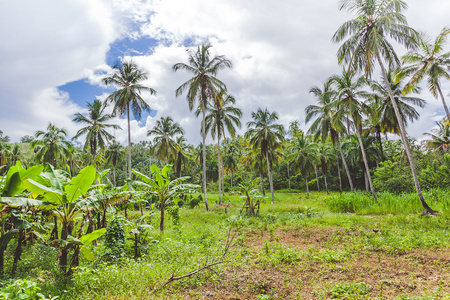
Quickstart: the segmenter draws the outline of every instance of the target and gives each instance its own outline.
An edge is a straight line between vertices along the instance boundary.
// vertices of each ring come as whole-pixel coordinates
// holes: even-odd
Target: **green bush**
[[[412,178],[411,172],[408,165],[404,166],[400,166],[397,162],[388,161],[381,162],[374,172],[373,184],[376,190],[381,191],[385,191],[393,193],[399,193],[412,192],[414,189],[414,184]]]
[[[104,234],[105,238],[106,252],[104,256],[109,260],[115,261],[123,256],[126,239],[126,236],[123,224],[124,224],[124,220],[122,216],[116,215],[108,224],[106,233]]]
[[[335,299],[359,299],[363,298],[360,296],[368,296],[370,292],[370,288],[368,287],[366,283],[362,282],[360,283],[351,283],[337,284],[329,290],[329,295],[333,297]]]

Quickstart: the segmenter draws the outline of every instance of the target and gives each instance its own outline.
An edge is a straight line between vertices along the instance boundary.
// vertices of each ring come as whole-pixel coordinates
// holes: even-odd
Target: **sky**
[[[200,120],[189,110],[185,96],[175,97],[175,89],[190,78],[190,73],[172,72],[172,65],[187,60],[186,49],[210,42],[212,55],[225,55],[233,64],[233,69],[220,71],[217,76],[227,85],[229,93],[236,98],[236,105],[244,111],[240,133],[245,132],[246,124],[251,118],[251,112],[261,108],[277,112],[283,125],[288,126],[289,122],[299,120],[305,130],[309,124],[304,124],[304,108],[316,101],[309,91],[314,86],[321,86],[327,78],[341,72],[342,67],[337,64],[336,53],[339,45],[331,43],[332,35],[342,23],[355,16],[340,10],[337,0],[306,1],[292,0],[275,1],[271,0],[151,0],[147,1],[135,0],[20,0],[3,2],[0,6],[0,111],[0,129],[15,142],[25,135],[33,135],[38,130],[44,130],[50,122],[68,131],[68,138],[72,138],[82,126],[71,121],[77,112],[86,113],[87,102],[105,98],[115,89],[103,85],[101,79],[111,73],[111,66],[122,60],[132,60],[149,75],[144,84],[157,90],[156,96],[143,93],[143,97],[153,110],[140,119],[131,121],[132,142],[148,140],[147,133],[160,117],[170,116],[184,127],[188,142],[196,145],[201,141]],[[409,0],[405,14],[411,27],[434,37],[448,24],[449,0],[438,0]],[[407,128],[408,134],[417,139],[424,139],[423,133],[429,132],[444,115],[441,102],[431,96],[424,87],[421,97],[427,100],[427,106],[419,111],[422,117]],[[113,121],[124,129],[111,132],[124,145],[127,139],[126,118],[117,118]],[[446,96],[450,91],[450,84],[443,81],[443,91]],[[396,46],[399,56],[407,51],[400,46]]]

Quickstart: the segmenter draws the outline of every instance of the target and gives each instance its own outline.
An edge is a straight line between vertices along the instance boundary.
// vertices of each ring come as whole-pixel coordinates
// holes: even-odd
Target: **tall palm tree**
[[[401,0],[345,0],[341,2],[341,10],[346,9],[357,14],[356,18],[346,22],[340,26],[333,37],[333,41],[338,42],[343,42],[338,51],[338,58],[340,63],[344,62],[349,64],[349,68],[356,70],[363,70],[368,76],[372,74],[375,68],[376,61],[378,61],[400,128],[400,133],[405,149],[411,169],[416,189],[421,203],[425,210],[425,213],[432,214],[437,213],[429,207],[422,194],[410,146],[406,135],[406,131],[401,120],[401,116],[388,82],[387,73],[383,60],[388,62],[389,68],[394,69],[401,63],[396,54],[392,45],[387,38],[391,37],[398,42],[410,49],[416,45],[418,33],[408,26],[406,19],[402,12],[407,6],[405,2]]]
[[[249,142],[255,151],[259,150],[261,154],[266,160],[269,181],[271,192],[272,204],[274,201],[273,181],[271,171],[271,162],[269,162],[269,151],[273,152],[281,146],[281,144],[284,140],[284,129],[282,125],[274,123],[278,120],[278,115],[276,112],[270,113],[266,108],[265,110],[259,109],[255,112],[252,112],[253,121],[247,122],[248,130],[245,136],[249,137]]]
[[[119,63],[113,67],[115,73],[108,77],[103,78],[103,83],[107,85],[111,84],[118,89],[106,98],[106,103],[114,102],[113,114],[121,116],[127,114],[128,134],[128,160],[129,178],[131,178],[131,141],[130,118],[130,109],[136,119],[140,119],[143,111],[150,111],[151,108],[141,96],[141,91],[147,91],[152,95],[157,94],[155,90],[149,87],[143,86],[141,83],[147,79],[147,73],[143,72],[133,61]]]
[[[176,97],[181,96],[187,90],[186,98],[188,102],[190,111],[194,110],[195,102],[199,102],[197,107],[202,111],[202,125],[206,124],[205,123],[207,103],[214,98],[218,91],[226,91],[226,85],[216,77],[218,71],[225,68],[231,68],[233,63],[223,56],[216,56],[211,59],[210,52],[211,44],[197,46],[197,50],[187,49],[188,59],[188,63],[178,63],[173,66],[173,71],[184,70],[194,76],[176,89]],[[202,126],[203,152],[203,181],[206,210],[209,210],[206,192],[206,151],[205,147],[206,133],[206,126]]]
[[[155,136],[153,140],[154,147],[153,145],[152,151],[158,158],[163,159],[167,164],[169,160],[174,161],[176,160],[178,150],[176,140],[175,140],[177,135],[183,135],[184,131],[182,127],[169,116],[167,117],[162,117],[157,122],[155,127],[147,132],[147,136]]]
[[[411,75],[412,77],[405,87],[405,91],[408,92],[415,88],[424,77],[427,77],[427,85],[429,90],[436,99],[440,96],[448,120],[450,120],[450,112],[448,108],[443,94],[441,88],[441,79],[450,79],[449,69],[450,65],[450,52],[442,53],[450,31],[449,27],[443,29],[433,42],[429,37],[422,34],[418,36],[418,47],[402,57],[402,62],[409,65],[405,66],[400,69],[400,74]]]
[[[107,132],[106,128],[121,129],[121,127],[115,124],[110,124],[104,123],[113,118],[113,115],[104,113],[106,107],[106,103],[107,102],[103,103],[99,100],[95,100],[92,104],[87,102],[88,108],[88,114],[89,115],[85,116],[78,112],[73,120],[73,121],[77,123],[88,125],[80,129],[74,137],[73,139],[77,139],[82,135],[86,134],[86,140],[84,146],[84,150],[90,149],[91,154],[94,158],[97,154],[97,148],[104,149],[108,141],[114,139],[113,135]]]
[[[384,82],[370,81],[370,86],[374,94],[368,99],[368,103],[376,115],[375,122],[368,122],[374,125],[369,128],[369,132],[376,134],[380,149],[383,155],[383,150],[381,140],[381,133],[392,133],[399,134],[399,126],[395,115],[395,111],[392,105],[387,87]],[[404,96],[403,81],[402,75],[397,75],[390,69],[387,74],[388,81],[400,114],[402,121],[405,127],[408,121],[413,122],[419,118],[419,114],[413,105],[423,108],[426,103],[423,99],[416,97]],[[417,95],[420,91],[420,88],[416,87],[409,91]]]
[[[108,146],[105,152],[106,162],[106,164],[111,163],[113,167],[113,181],[115,187],[116,185],[116,165],[121,162],[125,154],[124,148],[118,143],[114,140],[108,145]]]
[[[293,138],[289,147],[289,151],[290,153],[287,160],[292,162],[293,166],[304,176],[307,192],[308,197],[309,195],[308,175],[315,170],[315,167],[318,163],[320,158],[317,154],[318,150],[318,146],[311,137],[302,134],[297,136]]]
[[[330,137],[333,144],[337,145],[339,150],[349,183],[352,192],[354,192],[353,182],[350,173],[342,148],[340,141],[339,132],[345,130],[344,122],[336,117],[336,108],[333,101],[336,96],[336,92],[333,88],[331,79],[328,79],[324,85],[323,90],[317,87],[313,87],[310,91],[316,98],[317,105],[310,105],[305,109],[306,115],[305,121],[308,122],[314,118],[316,118],[309,128],[308,133],[315,135],[316,140],[321,138],[323,144],[329,137]]]
[[[236,127],[240,128],[241,124],[240,119],[242,115],[241,109],[234,107],[236,101],[234,97],[230,95],[228,95],[222,90],[216,94],[212,103],[207,102],[207,113],[205,117],[206,134],[210,131],[213,139],[217,137],[218,155],[218,169],[219,174],[218,178],[219,188],[219,204],[221,204],[221,173],[222,165],[221,160],[220,140],[225,137],[225,129],[230,133],[231,137],[235,138],[236,131]],[[197,117],[200,113],[200,110],[197,110]]]
[[[36,153],[36,158],[39,163],[48,163],[56,167],[57,162],[63,163],[63,160],[71,155],[70,150],[72,146],[66,139],[67,133],[65,129],[56,127],[54,124],[50,123],[49,124],[46,131],[37,130],[35,134],[35,138],[32,142],[30,146],[33,148],[37,147],[39,148]]]
[[[377,197],[373,185],[362,139],[363,120],[366,116],[370,117],[372,113],[370,107],[360,99],[368,96],[368,93],[362,89],[367,83],[366,79],[363,76],[355,78],[355,72],[346,72],[345,70],[341,76],[333,76],[331,80],[336,89],[336,95],[335,104],[338,109],[335,115],[336,120],[340,120],[345,116],[350,117],[352,123],[355,128],[355,132],[359,142],[365,168],[366,175],[368,179],[373,198],[377,202]]]

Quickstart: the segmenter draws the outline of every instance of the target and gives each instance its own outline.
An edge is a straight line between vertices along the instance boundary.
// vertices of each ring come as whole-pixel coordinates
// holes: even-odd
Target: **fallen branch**
[[[175,281],[192,276],[201,271],[205,269],[208,269],[213,266],[216,265],[228,262],[226,261],[221,261],[217,262],[203,266],[204,267],[199,268],[192,272],[181,276],[174,277],[174,274],[165,282],[161,285],[153,290],[152,293],[153,293],[169,284],[174,281]]]

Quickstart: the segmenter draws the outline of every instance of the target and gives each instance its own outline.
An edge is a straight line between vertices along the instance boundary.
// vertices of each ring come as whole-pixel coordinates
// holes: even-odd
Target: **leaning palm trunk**
[[[324,174],[324,178],[325,186],[327,194],[329,194],[329,191],[327,183],[327,179],[326,174]]]
[[[222,188],[221,179],[221,162],[220,145],[220,136],[218,136],[218,177],[219,195],[219,206],[221,203],[221,186]]]
[[[364,172],[364,178],[365,182],[366,194],[369,194],[369,186],[368,181],[367,174],[368,173]]]
[[[416,172],[415,167],[414,161],[412,155],[408,140],[407,141],[406,132],[399,110],[395,101],[393,93],[390,87],[389,82],[387,78],[386,71],[383,64],[379,54],[378,53],[377,58],[379,63],[382,70],[382,74],[390,97],[400,129],[400,133],[402,141],[404,145],[406,154],[409,162],[416,190],[420,201],[425,210],[425,214],[437,214],[438,212],[430,208],[426,202],[422,194],[421,189]]]
[[[356,131],[356,135],[357,135],[360,146],[365,168],[365,172],[367,177],[372,194],[373,198],[374,198],[375,202],[377,202],[377,198],[373,185],[370,173],[367,159],[366,155],[362,141],[361,134],[362,129],[359,125]]]
[[[129,101],[127,104],[127,111],[128,135],[128,142],[129,154],[128,161],[129,169],[128,167],[129,172],[129,176],[130,180],[132,176],[131,169],[131,139],[130,122],[130,118],[129,105]]]
[[[449,110],[445,101],[445,99],[441,90],[440,85],[439,83],[437,86],[437,88],[439,93],[441,97],[442,102],[447,116],[447,120],[450,121],[450,114]]]
[[[273,183],[271,171],[269,160],[268,150],[267,152],[266,150],[266,160],[268,172],[269,181],[271,193],[271,202],[273,205],[274,201],[274,196]]]
[[[205,121],[205,115],[206,113],[205,108],[206,110],[205,105],[202,105],[202,113],[203,117],[202,124],[202,137],[203,143],[202,147],[203,167],[203,187],[205,202],[206,210],[209,211],[209,208],[207,198],[207,190],[206,171],[206,149],[205,144],[206,140]]]
[[[350,187],[352,192],[354,192],[353,182],[352,181],[349,170],[348,166],[345,159],[341,145],[338,137],[337,139],[336,139],[341,156],[343,163],[348,179]]]

